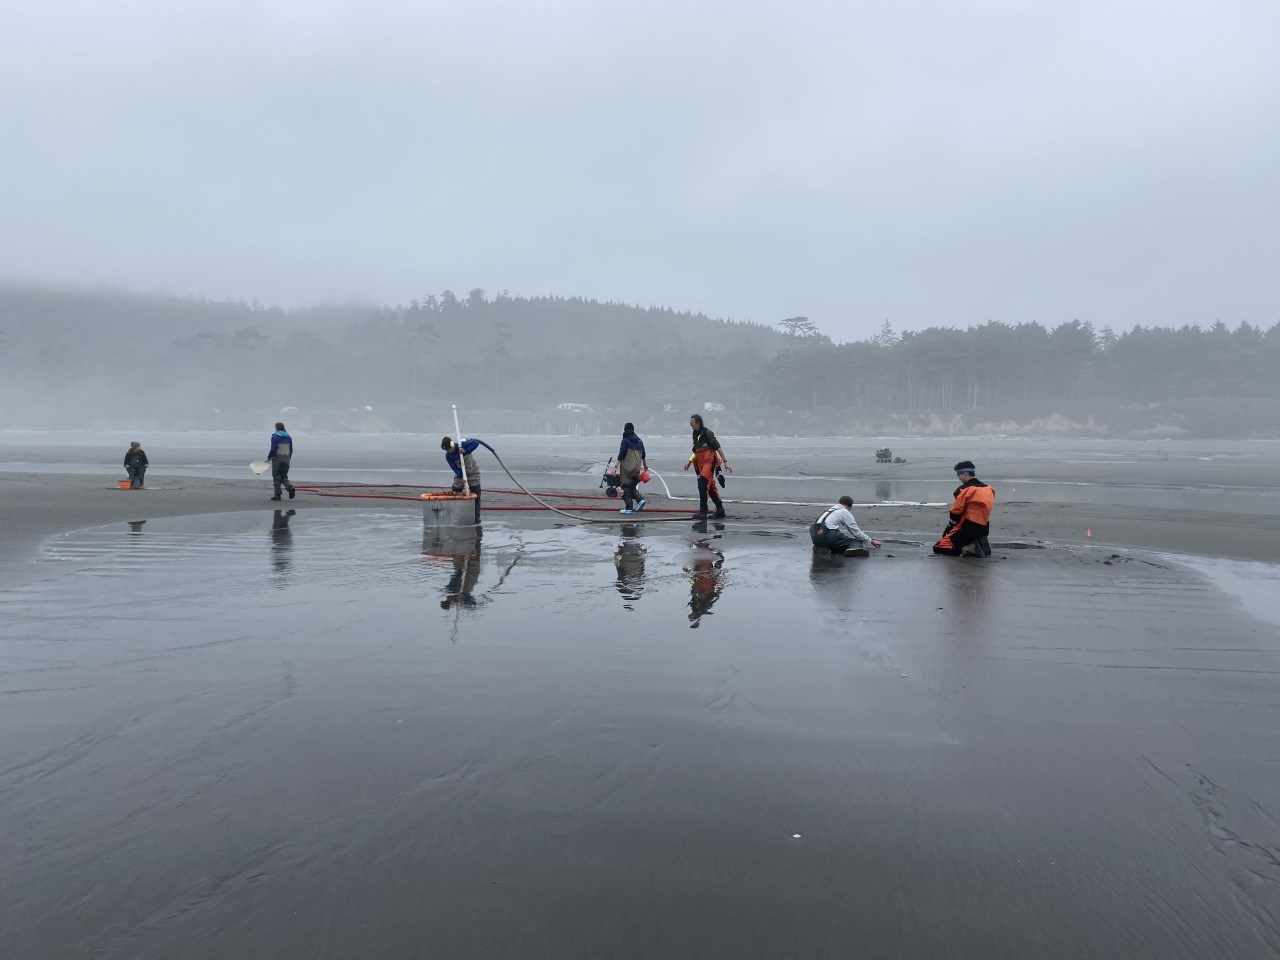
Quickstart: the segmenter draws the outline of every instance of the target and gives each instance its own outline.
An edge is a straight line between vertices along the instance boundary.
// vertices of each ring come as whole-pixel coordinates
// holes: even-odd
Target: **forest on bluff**
[[[870,339],[838,344],[802,315],[770,325],[719,320],[698,314],[568,297],[519,297],[473,290],[464,298],[447,291],[395,306],[330,305],[288,310],[248,303],[104,290],[65,290],[12,286],[0,288],[0,427],[39,428],[120,424],[191,429],[253,428],[287,407],[314,429],[417,430],[428,410],[456,402],[493,432],[614,433],[621,417],[650,432],[681,432],[689,413],[706,409],[720,432],[846,435],[869,433],[1012,433],[1094,435],[1276,436],[1280,432],[1280,323],[1134,328],[1118,333],[1074,319],[1056,324],[990,322],[962,330],[944,323],[897,333],[887,319]]]

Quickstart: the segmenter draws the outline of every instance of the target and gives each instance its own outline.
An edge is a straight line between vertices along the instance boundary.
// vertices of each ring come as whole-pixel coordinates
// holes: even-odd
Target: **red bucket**
[[[651,477],[650,471],[646,467],[638,476],[639,482],[648,483]]]

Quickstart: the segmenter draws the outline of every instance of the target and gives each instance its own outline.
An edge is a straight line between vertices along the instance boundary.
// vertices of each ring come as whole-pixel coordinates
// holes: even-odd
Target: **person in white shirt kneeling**
[[[810,527],[810,534],[815,549],[828,549],[831,553],[854,557],[869,557],[868,545],[876,549],[881,548],[881,542],[870,537],[860,529],[851,511],[853,500],[847,496],[842,496],[836,505],[830,506]]]

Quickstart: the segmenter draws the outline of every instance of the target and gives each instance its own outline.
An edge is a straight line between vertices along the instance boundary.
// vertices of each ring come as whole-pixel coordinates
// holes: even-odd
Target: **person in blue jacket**
[[[634,512],[640,512],[646,504],[646,500],[639,495],[637,487],[640,475],[647,467],[646,452],[642,439],[635,433],[633,424],[628,421],[625,425],[617,458],[618,472],[624,499],[624,506],[619,512],[623,514],[632,514],[634,505]]]
[[[272,478],[274,486],[274,494],[270,499],[276,501],[282,500],[282,487],[288,491],[289,499],[295,499],[295,488],[288,479],[293,449],[293,441],[282,422],[276,422],[275,431],[271,436],[270,450],[267,459],[272,468]]]
[[[475,496],[475,523],[480,524],[481,496],[481,483],[480,472],[473,456],[474,452],[480,445],[493,452],[493,448],[484,441],[474,438],[462,438],[460,443],[445,435],[441,442],[441,447],[445,452],[446,462],[455,475],[452,489],[456,492],[462,492],[464,488],[464,469],[466,485]]]

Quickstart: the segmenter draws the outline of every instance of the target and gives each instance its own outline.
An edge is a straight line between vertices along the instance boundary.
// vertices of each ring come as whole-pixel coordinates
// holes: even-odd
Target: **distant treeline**
[[[582,414],[560,410],[559,403],[586,404],[611,422],[615,411],[651,430],[681,429],[686,415],[710,402],[725,407],[711,415],[723,430],[758,433],[959,432],[1187,433],[1197,435],[1277,434],[1280,399],[1280,326],[1142,328],[1117,334],[1075,320],[1050,329],[1036,323],[990,324],[963,330],[941,326],[897,335],[887,323],[869,340],[837,345],[802,317],[773,328],[663,309],[573,298],[454,295],[450,290],[394,307],[343,305],[286,310],[242,303],[107,291],[0,287],[0,398],[5,403],[1,426],[103,425],[124,422],[194,429],[257,426],[263,416],[294,406],[321,429],[417,429],[425,410],[452,402],[490,415],[495,430],[581,430]]]
[[[765,404],[873,411],[890,416],[880,421],[917,429],[1013,431],[1020,428],[1107,433],[1184,432],[1205,437],[1247,433],[1278,434],[1276,415],[1280,413],[1280,322],[1265,330],[1244,322],[1232,330],[1220,320],[1209,327],[1136,327],[1127,332],[1097,331],[1087,322],[1071,321],[1050,329],[1033,322],[1011,325],[993,322],[963,330],[941,326],[896,335],[886,323],[877,337],[835,346],[820,334],[791,338],[786,347],[766,363],[758,382],[766,387]]]

